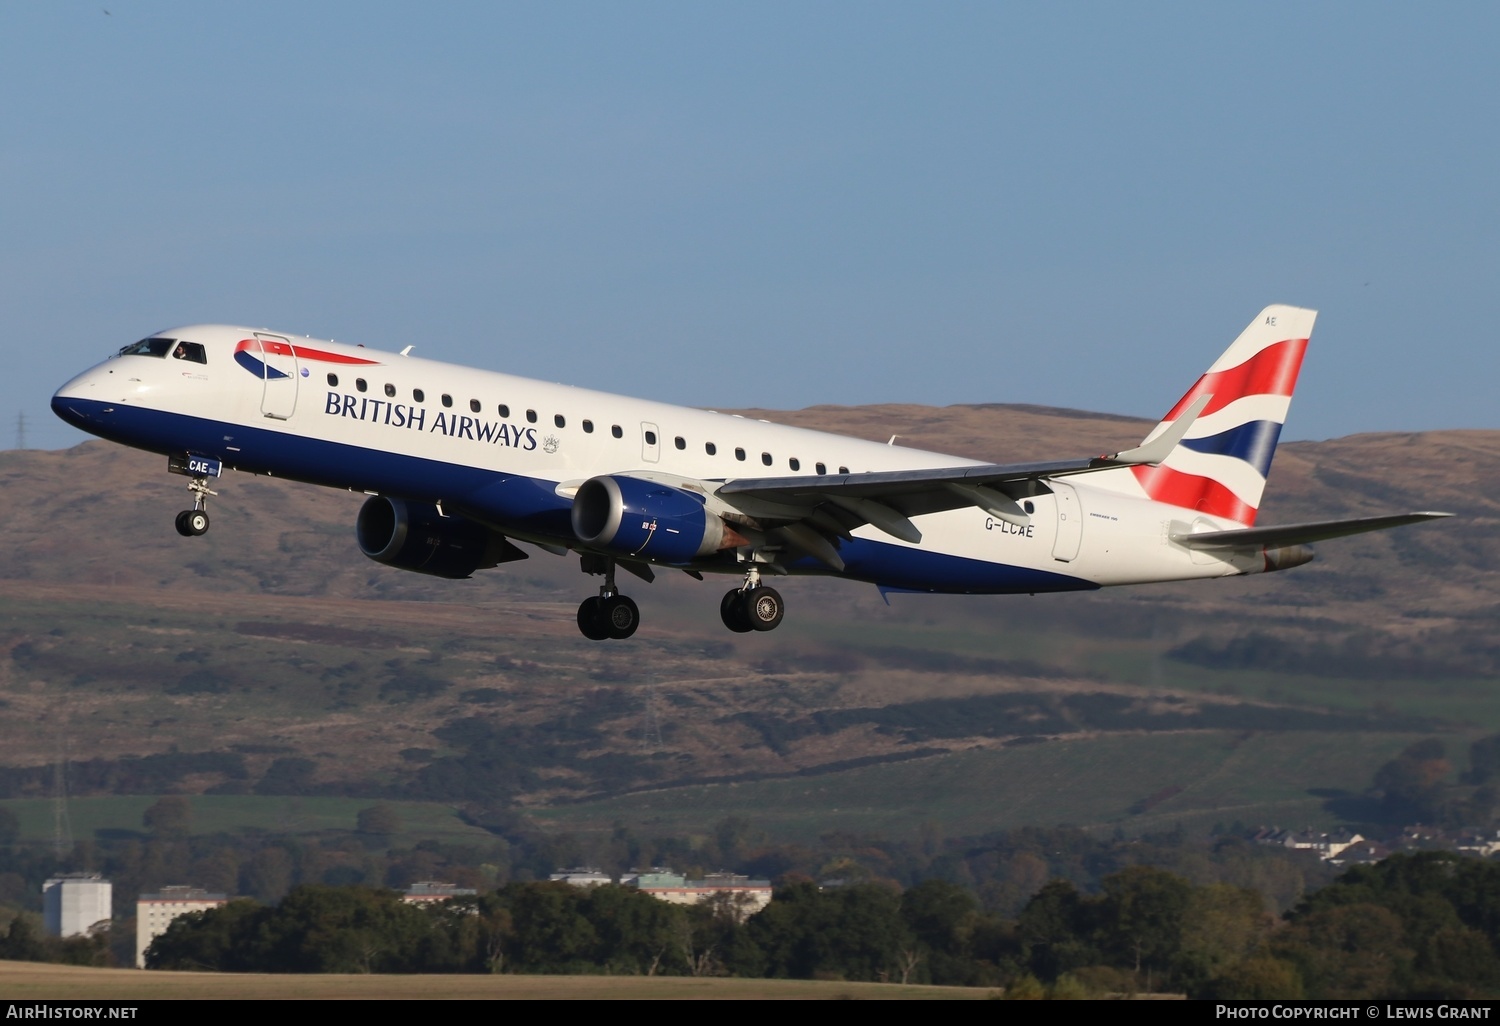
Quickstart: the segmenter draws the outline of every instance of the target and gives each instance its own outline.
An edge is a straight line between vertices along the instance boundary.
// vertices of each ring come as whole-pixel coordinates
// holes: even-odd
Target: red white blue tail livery
[[[1147,438],[1147,442],[1165,433],[1198,398],[1210,397],[1190,429],[1161,464],[1132,466],[1131,473],[1146,498],[1249,526],[1254,524],[1279,435],[1287,415],[1316,312],[1285,306],[1267,308],[1195,383]]]

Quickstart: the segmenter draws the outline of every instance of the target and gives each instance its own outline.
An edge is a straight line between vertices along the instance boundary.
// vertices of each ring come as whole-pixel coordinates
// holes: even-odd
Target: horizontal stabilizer
[[[1405,514],[1308,523],[1172,535],[1172,541],[1192,549],[1211,549],[1250,546],[1281,546],[1310,543],[1453,516],[1445,512],[1414,512]]]

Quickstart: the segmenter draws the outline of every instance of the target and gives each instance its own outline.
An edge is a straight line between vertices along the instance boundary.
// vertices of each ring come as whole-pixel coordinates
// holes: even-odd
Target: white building
[[[592,887],[611,884],[613,882],[610,875],[595,867],[578,867],[559,870],[551,874],[549,880],[555,882],[564,882],[574,886],[583,887]]]
[[[1261,830],[1252,838],[1258,843],[1284,847],[1295,850],[1311,851],[1324,861],[1334,861],[1345,850],[1365,840],[1360,834],[1342,827],[1330,832],[1319,832],[1309,829],[1299,832],[1279,829]]]
[[[140,895],[136,905],[136,967],[145,968],[145,953],[151,942],[163,933],[174,919],[184,914],[218,907],[228,902],[226,895],[207,892],[200,888],[182,885],[164,887],[159,893]]]
[[[87,934],[99,922],[108,923],[112,917],[112,883],[98,874],[84,873],[60,874],[44,882],[42,889],[44,902],[44,920],[46,932],[52,936],[67,937]]]
[[[696,904],[722,896],[734,910],[735,917],[741,921],[758,912],[770,903],[772,896],[772,887],[768,880],[752,879],[740,874],[723,873],[711,874],[700,880],[689,880],[678,874],[658,870],[626,877],[622,882],[661,900],[677,904]]]

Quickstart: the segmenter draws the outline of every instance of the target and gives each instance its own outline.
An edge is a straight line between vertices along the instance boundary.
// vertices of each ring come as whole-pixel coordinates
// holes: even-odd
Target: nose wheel
[[[181,512],[177,515],[175,523],[177,532],[184,537],[194,537],[203,535],[209,530],[210,520],[206,510],[207,496],[217,496],[218,493],[209,488],[206,477],[194,477],[186,487],[194,494],[194,505],[192,509]]]
[[[195,509],[179,513],[176,518],[176,529],[179,534],[185,537],[201,536],[206,533],[210,525],[210,521],[206,511]]]

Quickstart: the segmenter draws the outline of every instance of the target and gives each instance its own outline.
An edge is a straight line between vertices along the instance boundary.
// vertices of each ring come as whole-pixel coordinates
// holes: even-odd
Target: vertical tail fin
[[[1284,423],[1317,311],[1275,304],[1265,308],[1149,434],[1146,443],[1170,428],[1177,417],[1204,394],[1212,397],[1185,436],[1160,465],[1130,468],[1150,499],[1235,521],[1248,527],[1254,523],[1279,434]]]

